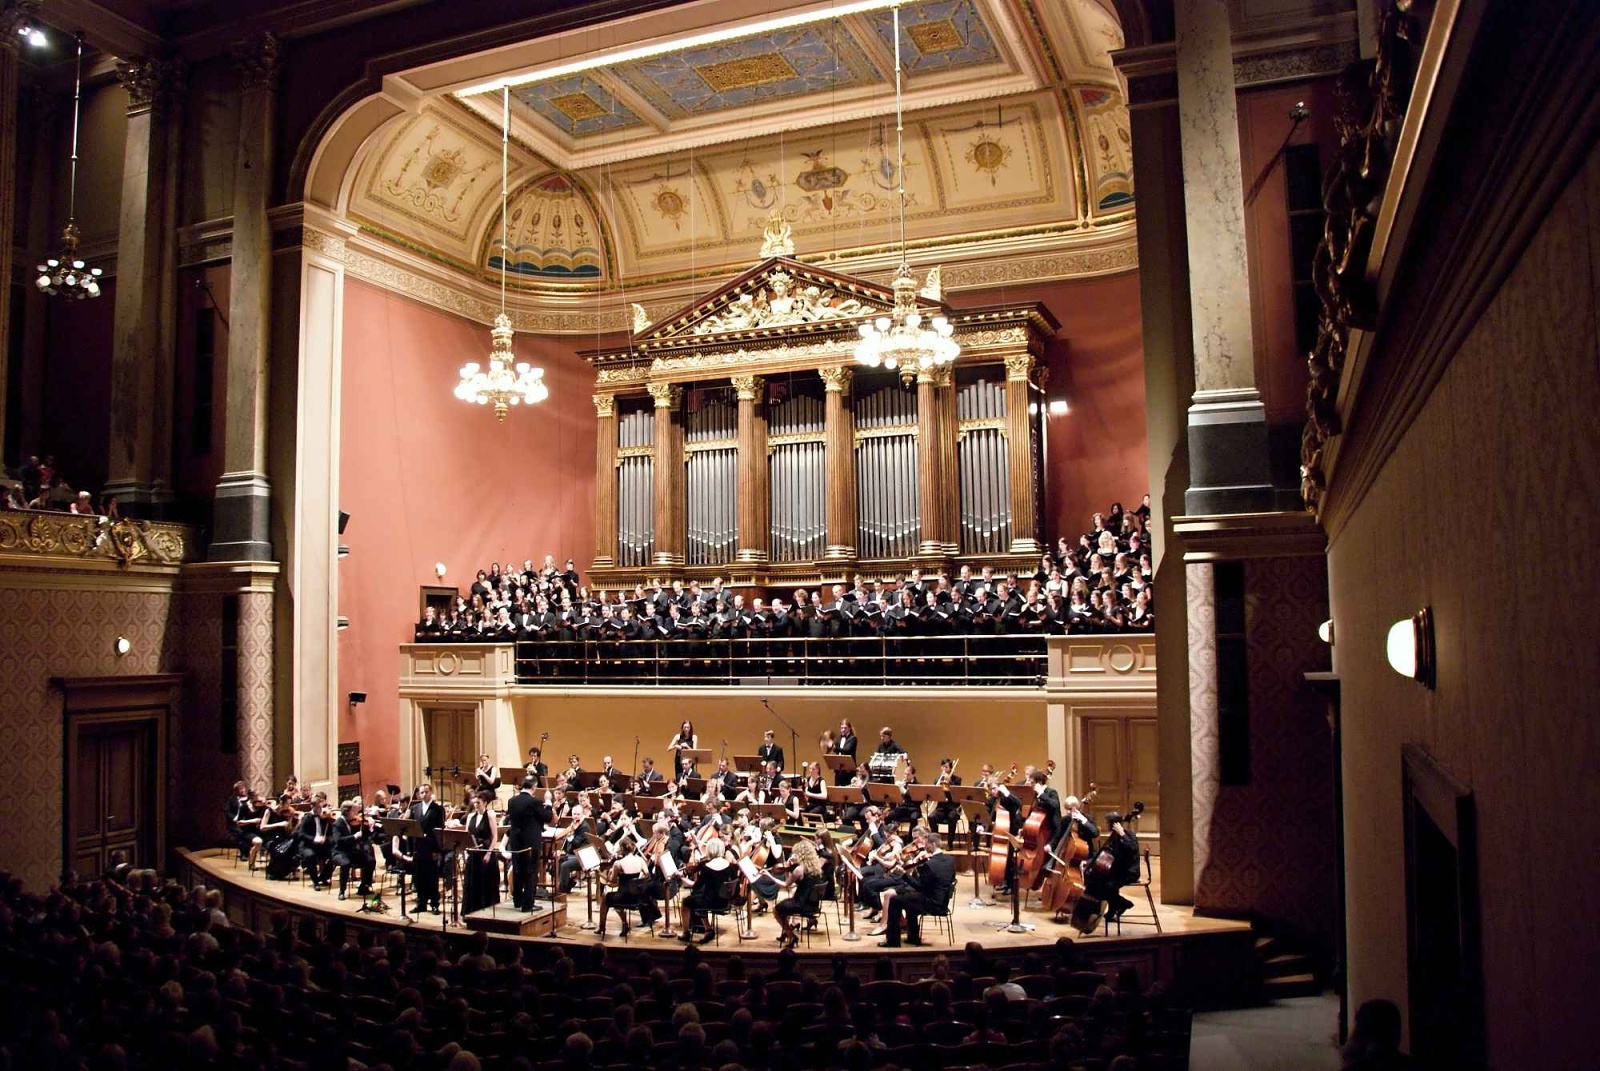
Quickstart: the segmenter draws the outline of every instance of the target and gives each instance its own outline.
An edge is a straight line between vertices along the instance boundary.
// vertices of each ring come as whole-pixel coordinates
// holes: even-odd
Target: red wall
[[[342,715],[341,741],[361,741],[364,782],[374,785],[398,775],[397,644],[408,641],[418,613],[420,586],[436,584],[434,563],[447,564],[445,583],[467,588],[476,569],[494,560],[572,556],[584,569],[593,555],[595,415],[591,400],[593,371],[563,342],[518,335],[516,353],[543,366],[551,397],[532,410],[514,409],[500,425],[488,408],[462,404],[452,393],[461,363],[485,359],[490,347],[488,328],[352,280],[345,287],[340,452],[341,508],[352,516],[342,541],[352,550],[340,564],[340,610],[352,624],[339,638],[339,693],[365,690],[370,698],[351,715]]]
[[[1120,275],[963,293],[952,299],[958,307],[1032,300],[1043,302],[1063,326],[1045,354],[1049,375],[1046,397],[1067,397],[1069,413],[1047,418],[1045,454],[1045,496],[1041,516],[1041,532],[1053,544],[1056,535],[1083,533],[1093,513],[1118,500],[1132,510],[1147,490],[1147,443],[1139,275],[1131,271]]]

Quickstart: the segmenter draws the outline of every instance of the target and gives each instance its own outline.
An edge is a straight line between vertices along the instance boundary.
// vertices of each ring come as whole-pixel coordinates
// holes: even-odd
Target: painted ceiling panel
[[[1110,89],[1093,87],[1077,87],[1074,92],[1082,109],[1086,140],[1085,153],[1092,190],[1092,209],[1097,213],[1121,210],[1131,205],[1134,199],[1132,154],[1128,109],[1119,95]]]
[[[973,0],[934,0],[901,10],[901,64],[908,76],[996,64],[1002,59],[992,32]],[[894,54],[892,10],[877,10],[868,16],[884,48]]]
[[[642,125],[642,119],[593,78],[582,73],[563,78],[518,86],[512,90],[512,97],[568,137],[582,137],[612,132]]]
[[[614,73],[664,115],[673,118],[817,94],[879,81],[882,77],[851,34],[836,21],[783,30],[644,59],[614,67]]]

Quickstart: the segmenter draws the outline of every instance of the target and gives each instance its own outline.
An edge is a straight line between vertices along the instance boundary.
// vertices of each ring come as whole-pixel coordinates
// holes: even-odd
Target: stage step
[[[1269,1001],[1308,996],[1316,996],[1322,993],[1324,987],[1313,974],[1303,973],[1263,979],[1261,986],[1263,998]]]
[[[533,912],[523,912],[504,904],[488,908],[462,916],[464,923],[471,930],[482,930],[490,933],[526,936],[551,936],[565,924],[567,911],[565,902],[554,903],[538,901]]]

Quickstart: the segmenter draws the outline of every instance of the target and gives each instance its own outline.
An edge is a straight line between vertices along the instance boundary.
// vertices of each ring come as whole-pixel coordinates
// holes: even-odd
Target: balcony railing
[[[1042,687],[1047,671],[1047,644],[1045,636],[991,636],[877,637],[595,641],[591,640],[517,642],[516,675],[519,684],[559,686],[592,685],[623,686],[654,685],[700,687],[755,685],[849,687],[953,686]]]

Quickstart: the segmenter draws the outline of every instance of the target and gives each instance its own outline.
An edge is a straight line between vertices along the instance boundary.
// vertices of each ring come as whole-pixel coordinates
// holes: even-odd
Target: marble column
[[[158,483],[158,467],[164,477],[171,451],[171,419],[166,419],[172,381],[173,352],[164,348],[161,317],[165,287],[167,218],[168,134],[172,124],[171,105],[181,70],[175,61],[151,59],[118,66],[118,76],[128,95],[127,120],[124,148],[112,354],[112,408],[110,416],[108,479],[104,491],[135,512],[157,508],[171,497],[170,487]]]
[[[7,295],[7,300],[0,300],[0,445],[5,441],[6,394],[10,380],[8,367],[11,311],[11,289],[16,199],[16,154],[20,52],[19,28],[33,23],[38,6],[35,0],[6,0],[0,8],[0,252],[0,295]]]
[[[1238,125],[1228,0],[1175,0],[1177,74],[1196,388],[1187,415],[1191,473],[1184,509],[1190,515],[1255,512],[1273,508],[1265,411],[1256,389]]]
[[[653,383],[647,387],[655,403],[654,456],[654,516],[655,534],[653,564],[666,567],[682,566],[685,561],[685,534],[683,425],[678,416],[684,389],[677,384]]]
[[[938,443],[941,468],[940,521],[939,535],[945,555],[956,555],[959,551],[959,531],[960,519],[959,496],[959,471],[956,453],[958,424],[954,370],[952,366],[944,366],[935,370],[935,397],[938,410],[939,439]]]
[[[745,563],[761,563],[768,560],[769,530],[769,470],[767,441],[768,429],[764,402],[765,384],[761,376],[733,376],[731,381],[736,391],[738,410],[738,453],[736,562]]]
[[[826,542],[825,559],[851,561],[857,559],[857,491],[854,441],[855,435],[852,388],[853,372],[848,366],[820,369],[825,391]]]
[[[1006,430],[1008,457],[1008,487],[1010,499],[1012,537],[1009,553],[1036,556],[1042,553],[1038,535],[1031,419],[1029,414],[1031,377],[1034,360],[1032,354],[1022,353],[1006,357]]]
[[[611,394],[594,394],[592,398],[597,414],[595,487],[595,548],[593,564],[597,567],[614,567],[617,542],[617,448],[618,436],[615,412],[615,396]]]
[[[923,556],[942,556],[943,550],[940,523],[942,484],[942,466],[938,441],[939,411],[934,370],[926,369],[917,374],[917,422],[918,498],[920,535],[917,553]]]
[[[271,490],[267,474],[267,407],[272,271],[272,238],[267,211],[270,198],[273,130],[278,44],[268,33],[241,44],[234,52],[241,80],[234,181],[230,316],[223,466],[215,497],[210,559],[264,561],[273,559],[269,528]]]

